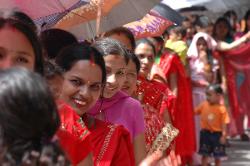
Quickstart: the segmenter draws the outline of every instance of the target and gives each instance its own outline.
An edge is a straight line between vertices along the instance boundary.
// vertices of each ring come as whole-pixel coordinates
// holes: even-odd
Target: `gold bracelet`
[[[162,128],[161,132],[154,141],[152,146],[150,150],[149,149],[149,154],[151,154],[156,151],[159,151],[163,152],[168,148],[170,144],[178,134],[179,132],[179,130],[174,127],[169,123],[165,123],[167,124]]]

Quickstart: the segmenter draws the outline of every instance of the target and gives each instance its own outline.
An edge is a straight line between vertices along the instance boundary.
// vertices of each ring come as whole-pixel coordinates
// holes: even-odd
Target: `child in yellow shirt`
[[[201,116],[201,120],[200,143],[199,154],[203,155],[202,156],[202,165],[204,166],[208,165],[208,157],[214,157],[216,166],[219,166],[221,162],[220,158],[226,156],[225,150],[226,136],[226,126],[229,122],[229,117],[226,109],[224,105],[220,104],[220,100],[223,94],[223,90],[222,89],[219,85],[213,84],[214,85],[209,85],[206,92],[207,97],[207,101],[206,101],[202,103],[195,109],[195,113]]]
[[[166,42],[165,44],[165,48],[171,49],[173,51],[178,54],[184,66],[185,64],[186,66],[186,56],[188,49],[188,47],[185,41],[183,41],[183,34],[185,31],[183,27],[179,26],[173,26],[169,31],[169,38]]]

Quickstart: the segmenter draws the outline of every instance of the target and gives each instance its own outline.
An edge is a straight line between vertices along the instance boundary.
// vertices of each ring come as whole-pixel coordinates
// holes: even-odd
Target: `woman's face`
[[[33,48],[31,44],[28,40],[25,35],[18,30],[14,28],[9,27],[5,27],[5,28],[0,29],[0,69],[5,69],[10,68],[16,66],[24,67],[31,70],[34,70],[35,60],[35,54]]]
[[[101,69],[98,65],[94,64],[87,60],[80,60],[75,63],[69,71],[65,72],[64,76],[64,80],[61,97],[63,99],[67,102],[73,107],[74,107],[77,113],[81,116],[91,108],[97,101],[100,96],[102,88],[102,73]]]
[[[106,85],[104,89],[104,94],[103,94],[105,98],[110,98],[115,95],[118,91],[120,91],[125,81],[126,77],[126,65],[125,60],[123,56],[115,55],[108,55],[104,57],[104,58],[106,69],[107,74]]]
[[[140,44],[136,47],[135,52],[136,55],[140,61],[141,64],[140,75],[146,78],[150,72],[154,62],[154,53],[153,49],[150,45],[143,43]]]
[[[216,25],[215,26],[215,34],[218,39],[223,40],[224,40],[229,31],[229,30],[225,22],[222,21],[220,22]]]
[[[131,96],[135,91],[136,89],[137,73],[136,67],[135,63],[131,60],[130,60],[127,66],[126,75],[126,79],[123,85],[122,90],[127,93],[127,94]]]
[[[197,45],[198,52],[205,51],[207,51],[207,47],[208,48],[206,40],[203,38],[199,38],[197,41],[196,45]]]

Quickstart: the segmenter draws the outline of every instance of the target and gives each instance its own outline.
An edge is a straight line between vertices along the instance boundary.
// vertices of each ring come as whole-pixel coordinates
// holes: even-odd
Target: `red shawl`
[[[75,165],[81,161],[91,152],[93,151],[94,165],[99,166],[106,166],[119,165],[134,166],[135,162],[133,148],[128,131],[121,126],[114,125],[98,120],[92,118],[87,116],[84,117],[84,120],[75,113],[73,109],[69,106],[65,104],[60,103],[59,108],[59,112],[61,119],[61,125],[60,129],[57,133],[62,147],[68,155],[71,160],[73,165]],[[89,119],[93,120],[92,127],[87,128],[84,124],[88,124]]]
[[[229,101],[233,117],[237,118],[240,113],[245,113],[249,111],[250,111],[250,43],[244,45],[243,46],[229,51],[220,53],[221,56],[224,64],[227,83],[228,93],[229,97]]]
[[[71,161],[73,165],[76,165],[83,160],[86,156],[92,152],[92,149],[90,137],[90,133],[84,123],[81,119],[70,106],[66,104],[61,101],[58,102],[58,107],[59,113],[61,120],[61,125],[57,133],[59,140],[61,146]]]
[[[195,133],[194,116],[193,112],[192,101],[191,89],[190,80],[187,78],[184,67],[182,64],[180,59],[178,55],[165,52],[161,57],[159,66],[163,71],[167,79],[169,79],[170,74],[173,73],[177,74],[177,81],[178,91],[175,108],[173,112],[171,112],[171,116],[173,121],[173,126],[177,128],[180,132],[176,139],[176,153],[182,156],[187,156],[191,155],[195,152],[196,148]]]
[[[89,129],[91,133],[91,139],[93,147],[94,161],[94,165],[99,166],[113,166],[120,165],[129,166],[133,166],[135,165],[135,161],[134,157],[133,148],[130,137],[129,132],[123,127],[119,125],[115,125],[95,119],[94,125]]]
[[[166,125],[165,124],[162,114],[167,110],[171,112],[175,98],[175,97],[170,91],[166,85],[162,83],[154,81],[150,81],[145,79],[141,77],[138,78],[137,90],[136,94],[142,105],[144,110],[144,117],[146,130],[145,132],[145,136],[147,148],[147,151],[149,151],[154,141],[160,133],[162,128]]]

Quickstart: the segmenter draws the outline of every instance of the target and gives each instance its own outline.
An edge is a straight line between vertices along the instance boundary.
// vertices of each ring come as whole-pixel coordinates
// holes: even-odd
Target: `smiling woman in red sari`
[[[86,113],[96,102],[100,96],[106,79],[106,73],[104,61],[102,57],[98,51],[92,47],[80,44],[75,44],[64,49],[56,58],[56,62],[64,71],[64,78],[62,94],[61,95],[62,99],[71,105],[80,117],[78,121],[81,125],[85,124],[90,132],[89,136],[91,141],[94,161],[94,165],[106,166],[113,165],[120,165],[121,163],[125,165],[135,165],[133,150],[129,133],[121,126],[108,123],[98,120],[86,115]],[[86,147],[77,147],[83,149]],[[65,118],[69,118],[66,115]],[[70,146],[69,144],[64,146]]]

